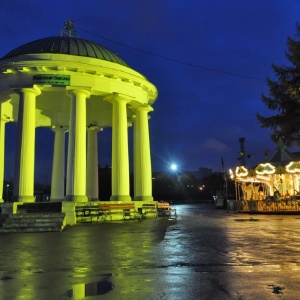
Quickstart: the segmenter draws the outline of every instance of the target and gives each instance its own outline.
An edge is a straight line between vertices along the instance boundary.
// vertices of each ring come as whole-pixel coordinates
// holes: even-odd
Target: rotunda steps
[[[62,231],[66,224],[66,218],[64,213],[55,212],[47,213],[42,212],[40,213],[37,212],[33,213],[25,213],[9,214],[5,219],[0,229],[0,233],[9,232],[58,232]]]

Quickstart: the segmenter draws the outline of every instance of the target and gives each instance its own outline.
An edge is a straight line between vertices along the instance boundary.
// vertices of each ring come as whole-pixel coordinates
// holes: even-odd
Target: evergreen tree
[[[268,109],[276,112],[276,114],[268,117],[264,117],[257,113],[257,118],[262,128],[270,128],[273,132],[271,135],[271,139],[276,143],[280,137],[284,138],[287,145],[291,145],[293,144],[300,145],[300,23],[296,23],[296,31],[295,38],[288,37],[286,57],[291,64],[288,66],[278,66],[272,63],[272,68],[277,78],[274,81],[267,77],[267,83],[269,87],[269,96],[262,95],[262,101],[268,108]]]

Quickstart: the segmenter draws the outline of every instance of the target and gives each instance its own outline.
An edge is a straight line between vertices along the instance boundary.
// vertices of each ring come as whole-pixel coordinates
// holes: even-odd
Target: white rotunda
[[[148,121],[152,106],[157,97],[157,89],[141,74],[132,69],[118,56],[111,51],[91,41],[73,37],[54,36],[34,41],[16,48],[0,59],[0,111],[1,115],[0,130],[0,202],[2,202],[5,161],[4,153],[5,145],[5,126],[8,121],[17,123],[16,157],[14,171],[14,184],[13,197],[15,202],[34,202],[35,136],[36,127],[46,127],[55,132],[52,175],[51,182],[51,201],[79,202],[98,199],[98,165],[97,132],[112,126],[112,183],[111,200],[127,202],[133,200],[140,201],[152,201],[152,177]],[[128,127],[133,125],[134,196],[132,200],[129,192],[129,172]],[[68,133],[68,142],[65,146],[65,133]],[[67,147],[67,157],[65,160],[65,147]]]

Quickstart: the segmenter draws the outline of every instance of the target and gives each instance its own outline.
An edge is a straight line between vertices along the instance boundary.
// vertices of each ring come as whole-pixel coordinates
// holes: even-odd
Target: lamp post
[[[7,187],[6,194],[6,200],[8,203],[8,198],[9,188],[9,184],[6,184],[6,189]]]
[[[171,195],[173,195],[173,198],[178,192],[178,177],[177,179],[178,171],[178,167],[176,163],[171,163],[170,166],[169,165],[171,171],[170,176],[171,181],[170,184],[171,191]]]
[[[170,166],[171,173],[171,177],[172,179],[177,181],[178,167],[176,163],[171,163]]]

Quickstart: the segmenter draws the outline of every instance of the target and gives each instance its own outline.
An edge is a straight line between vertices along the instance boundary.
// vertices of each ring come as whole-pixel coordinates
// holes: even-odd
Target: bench
[[[172,212],[176,217],[177,215],[176,209],[171,208],[169,203],[167,202],[158,202],[157,205],[158,216],[171,216]]]
[[[109,204],[105,203],[106,204],[99,204],[99,211],[106,215],[108,215],[111,217],[112,214],[119,214],[121,211],[123,214],[123,219],[133,219],[137,217],[137,211],[136,211],[134,203],[113,203]]]
[[[142,214],[142,218],[145,218],[148,213],[156,214],[155,215],[157,218],[157,207],[156,203],[146,203],[141,205],[143,206],[140,208],[138,208],[139,212]]]
[[[93,217],[97,217],[97,223],[99,220],[103,222],[106,218],[106,215],[102,212],[99,209],[99,207],[97,203],[89,203],[91,202],[80,205],[75,206],[75,210],[76,218],[80,219],[81,222],[85,221],[87,217],[92,223]]]
[[[137,219],[141,220],[141,219],[145,218],[148,213],[154,214],[157,218],[157,207],[156,203],[144,203],[141,207],[135,208],[135,204],[131,202],[127,203],[109,203],[89,202],[87,203],[79,203],[75,208],[76,218],[81,222],[92,222],[95,217],[97,218],[97,222],[99,221],[103,222],[108,219],[112,220],[112,216],[115,214],[122,214],[124,219]]]

